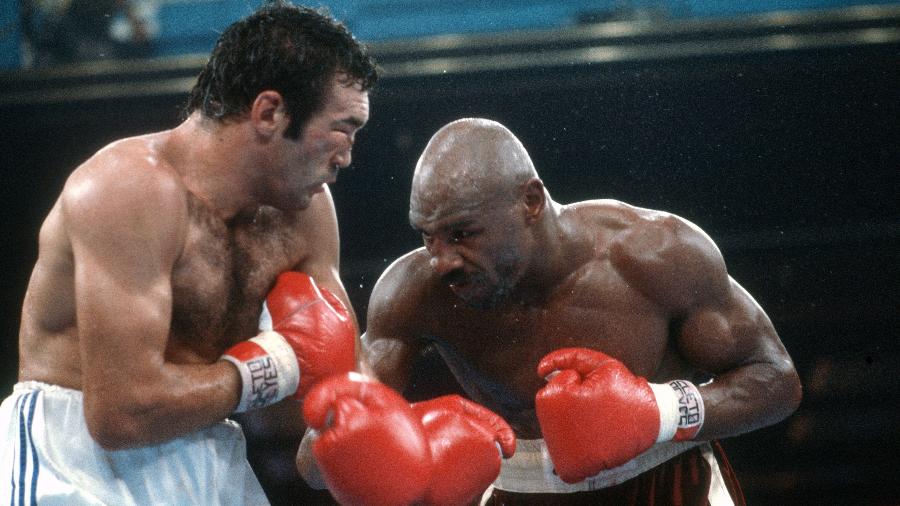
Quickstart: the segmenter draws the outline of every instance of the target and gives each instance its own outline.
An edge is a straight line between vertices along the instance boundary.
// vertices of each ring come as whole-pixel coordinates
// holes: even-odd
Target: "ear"
[[[523,198],[526,210],[526,220],[529,224],[537,221],[543,213],[546,207],[546,194],[544,186],[542,182],[539,178],[534,177],[528,180],[524,186]]]
[[[266,90],[259,93],[252,104],[249,115],[251,124],[258,136],[267,139],[280,134],[286,129],[289,121],[283,97],[280,93],[270,90]]]

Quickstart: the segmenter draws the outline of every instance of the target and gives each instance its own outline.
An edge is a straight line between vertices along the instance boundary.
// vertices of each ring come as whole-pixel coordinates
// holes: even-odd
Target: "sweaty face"
[[[324,191],[324,185],[334,183],[339,169],[349,166],[351,162],[351,152],[356,132],[365,125],[369,116],[368,94],[357,85],[347,85],[337,77],[322,109],[311,117],[296,140],[282,137],[276,141],[283,147],[279,152],[277,165],[280,169],[280,188],[275,192],[281,196],[278,207],[285,209],[303,209],[309,206],[314,195]]]
[[[414,203],[410,212],[411,224],[421,233],[426,249],[430,255],[430,266],[452,293],[473,308],[486,309],[495,307],[507,299],[521,276],[523,262],[519,247],[517,226],[510,208],[475,208],[444,212],[436,209],[427,210]]]
[[[518,265],[513,251],[501,252],[497,257],[481,268],[473,268],[468,273],[463,269],[452,272],[442,277],[442,281],[449,287],[452,292],[469,306],[478,309],[492,309],[507,300],[515,285],[514,278]]]

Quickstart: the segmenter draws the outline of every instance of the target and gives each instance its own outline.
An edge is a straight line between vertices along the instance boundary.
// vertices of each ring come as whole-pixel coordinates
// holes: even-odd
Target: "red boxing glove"
[[[356,331],[348,310],[341,301],[326,289],[318,287],[313,278],[304,273],[289,271],[279,275],[273,288],[266,297],[260,319],[260,334],[227,350],[222,358],[233,363],[241,373],[243,389],[237,412],[269,405],[291,395],[301,399],[316,381],[329,375],[351,371],[355,368],[355,347]]]
[[[506,458],[511,457],[515,451],[516,440],[513,431],[503,419],[486,408],[456,395],[449,395],[413,404],[412,409],[421,419],[429,442],[432,458],[432,481],[423,499],[425,504],[460,505],[468,504],[483,493],[500,473],[501,455]]]
[[[320,433],[311,447],[324,480],[333,496],[342,504],[395,506],[413,503],[423,495],[430,480],[431,460],[429,446],[420,420],[403,398],[389,387],[355,373],[349,373],[328,378],[318,383],[309,393],[304,401],[303,412],[307,425]]]
[[[598,351],[580,348],[568,348],[555,351],[544,357],[538,365],[538,374],[545,378],[558,371],[536,395],[536,411],[550,457],[560,478],[567,483],[575,483],[604,470],[622,465],[643,452],[657,442],[692,439],[702,427],[704,413],[702,399],[696,387],[687,381],[676,380],[664,385],[652,384],[630,372],[622,363]]]

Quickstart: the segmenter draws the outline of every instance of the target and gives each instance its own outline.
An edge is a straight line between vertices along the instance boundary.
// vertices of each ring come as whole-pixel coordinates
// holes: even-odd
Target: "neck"
[[[563,207],[548,198],[548,205],[539,222],[535,226],[531,251],[530,263],[526,267],[525,273],[515,291],[514,299],[523,302],[545,300],[576,270],[591,257],[592,251],[589,245],[582,244],[578,239],[579,235],[567,221],[562,212]]]
[[[189,191],[205,203],[227,221],[239,214],[251,211],[260,205],[253,196],[251,156],[248,139],[241,122],[220,123],[199,117],[199,113],[195,113],[171,132],[170,141],[171,165],[181,176],[183,182]]]

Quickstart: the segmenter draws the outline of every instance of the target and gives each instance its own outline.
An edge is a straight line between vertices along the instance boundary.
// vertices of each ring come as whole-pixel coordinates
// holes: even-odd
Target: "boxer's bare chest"
[[[652,377],[666,354],[669,341],[669,315],[655,303],[633,288],[607,265],[582,274],[560,287],[548,300],[532,305],[510,305],[497,310],[485,311],[457,307],[456,314],[440,318],[444,323],[432,341],[466,392],[476,400],[502,413],[521,435],[536,432],[533,410],[533,397],[546,382],[536,374],[537,363],[549,352],[564,347],[585,347],[600,350],[622,361],[637,374]]]
[[[182,346],[207,358],[217,358],[226,347],[255,334],[262,301],[279,273],[297,264],[304,254],[306,246],[302,237],[295,233],[292,220],[274,209],[265,208],[253,216],[227,224],[194,200],[190,208],[190,220],[183,251],[173,270],[173,312],[171,338],[173,350]]]

